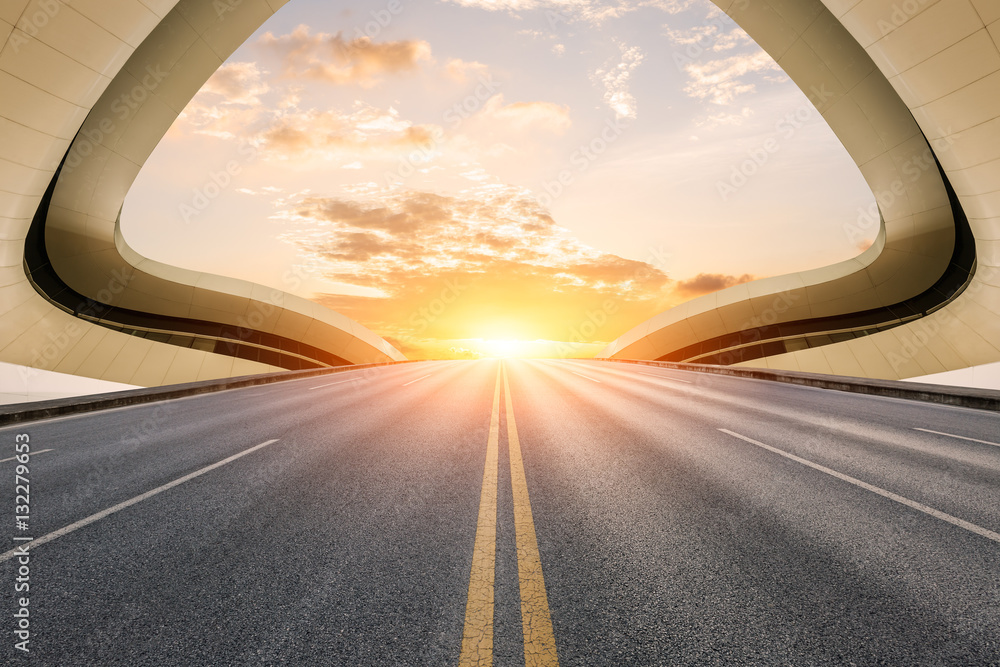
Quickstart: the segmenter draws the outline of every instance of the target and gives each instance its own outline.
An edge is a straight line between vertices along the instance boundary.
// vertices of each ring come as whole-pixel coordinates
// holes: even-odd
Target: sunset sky
[[[870,240],[844,230],[874,199],[849,156],[804,95],[741,30],[706,0],[469,0],[340,2],[292,0],[238,50],[193,100],[148,161],[125,203],[122,232],[136,251],[163,262],[258,282],[317,300],[375,330],[413,359],[509,354],[589,356],[633,326],[677,303],[742,281],[825,265],[857,255]],[[760,165],[750,178],[734,178],[734,170],[755,155]],[[778,151],[760,150],[772,138]]]

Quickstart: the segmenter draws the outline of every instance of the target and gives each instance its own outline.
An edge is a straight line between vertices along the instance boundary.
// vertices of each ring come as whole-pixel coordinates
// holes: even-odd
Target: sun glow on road
[[[480,349],[485,356],[496,358],[522,358],[539,356],[538,341],[508,340],[483,340],[480,345]]]

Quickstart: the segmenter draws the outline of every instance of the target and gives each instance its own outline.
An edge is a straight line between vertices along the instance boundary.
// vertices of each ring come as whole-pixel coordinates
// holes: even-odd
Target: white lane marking
[[[431,376],[433,374],[429,374],[422,377],[409,382],[403,384],[402,386],[407,386],[414,383],[418,382]]]
[[[592,382],[601,383],[601,381],[582,374],[578,373],[574,371],[569,371],[572,373],[579,376],[592,381]]]
[[[142,494],[87,517],[48,534],[25,543],[22,547],[33,550],[37,546],[49,542],[104,518],[204,474],[234,461],[253,452],[279,441],[274,439],[260,444],[243,451]],[[18,555],[25,555],[23,550],[13,549],[0,555],[0,562],[4,562]]]
[[[913,428],[915,430],[938,435],[974,442],[989,445],[1000,447],[1000,443],[996,443],[988,441],[941,432],[920,428]]]
[[[43,453],[53,451],[53,449],[45,449],[32,452],[28,452],[29,456],[34,456]],[[16,456],[0,460],[0,463],[2,463],[14,460],[17,458]]]
[[[896,502],[962,528],[996,542],[1000,544],[1000,534],[896,494],[789,453],[720,427],[718,430],[749,443],[859,487]]]
[[[307,390],[311,391],[317,389],[335,385],[344,383],[349,382],[355,381],[353,378],[348,380],[343,380],[336,382],[321,385],[312,387]]]
[[[693,383],[690,381],[680,379],[666,376],[641,372],[636,372],[639,374],[657,378],[667,380],[689,384]]]

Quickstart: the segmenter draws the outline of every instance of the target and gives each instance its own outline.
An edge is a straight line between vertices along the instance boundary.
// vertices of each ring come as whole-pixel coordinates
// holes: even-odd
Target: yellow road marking
[[[493,651],[494,587],[495,572],[498,470],[499,409],[501,371],[498,367],[490,424],[478,519],[461,652],[459,662],[460,667],[487,667],[492,665]]]
[[[525,659],[526,667],[558,666],[556,647],[544,581],[523,463],[513,410],[509,385],[505,368],[502,364],[503,377],[513,500]]]

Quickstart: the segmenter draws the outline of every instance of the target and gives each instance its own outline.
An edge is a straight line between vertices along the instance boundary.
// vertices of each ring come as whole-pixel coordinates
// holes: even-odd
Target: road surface
[[[5,590],[0,663],[47,665],[476,665],[627,665],[1000,664],[1000,414],[645,366],[593,361],[485,360],[407,363],[2,428],[0,590]],[[26,436],[31,454],[21,482],[30,485],[29,507],[16,508],[16,446]]]

